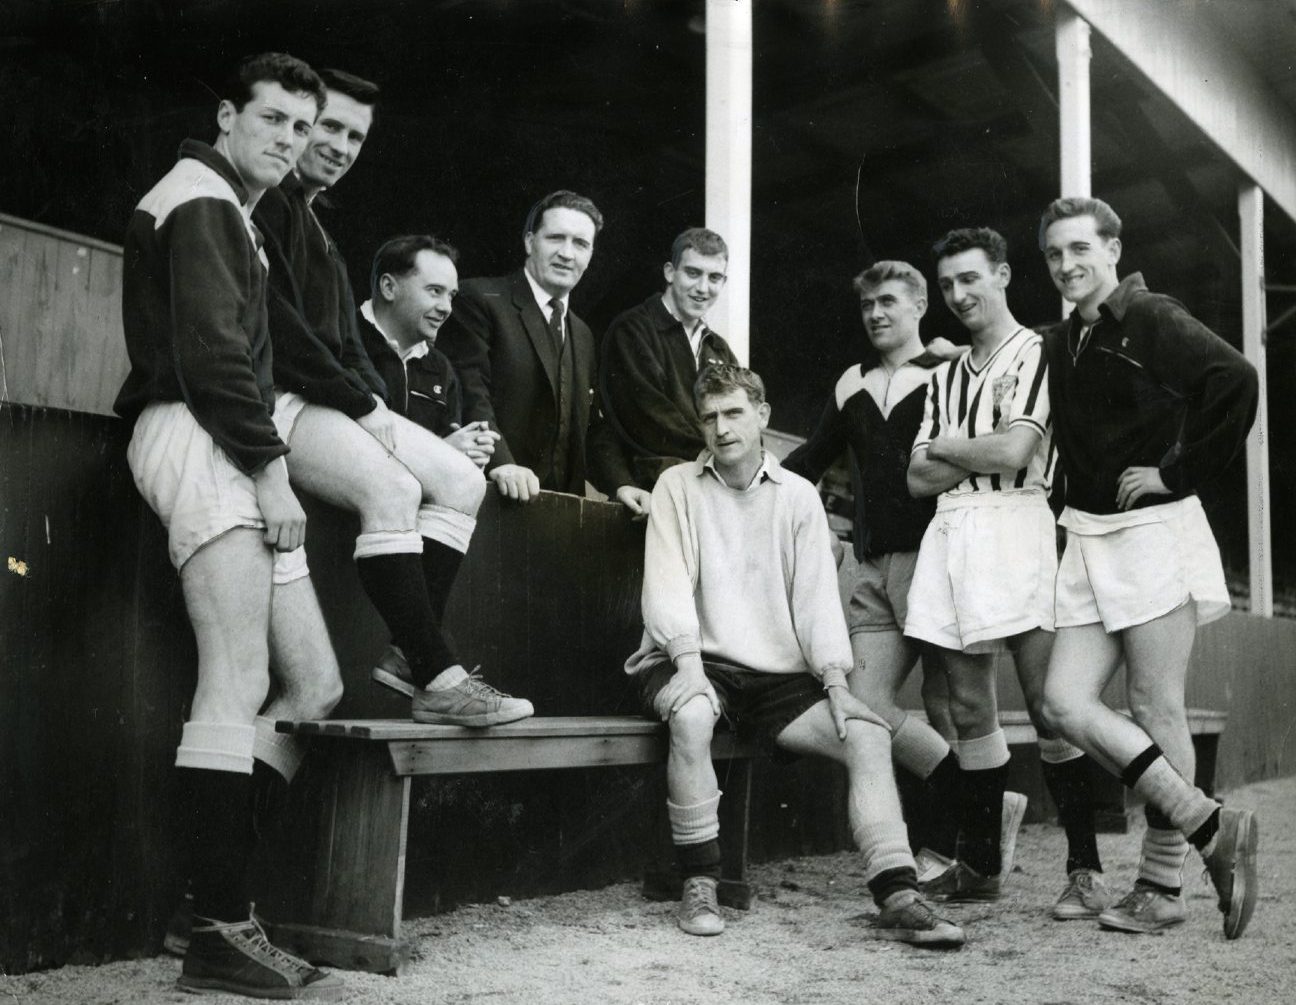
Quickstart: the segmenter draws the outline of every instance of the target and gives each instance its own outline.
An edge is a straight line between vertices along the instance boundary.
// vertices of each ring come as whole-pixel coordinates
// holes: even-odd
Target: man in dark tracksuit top
[[[1109,205],[1099,199],[1071,198],[1052,202],[1041,219],[1040,245],[1055,286],[1076,308],[1069,319],[1045,333],[1056,444],[1067,473],[1066,506],[1059,521],[1069,532],[1054,591],[1057,634],[1046,677],[1044,715],[1056,729],[1113,771],[1146,800],[1148,822],[1135,889],[1098,918],[1103,928],[1150,933],[1185,921],[1181,874],[1191,845],[1201,853],[1218,894],[1226,939],[1238,938],[1247,926],[1257,898],[1257,824],[1251,811],[1223,807],[1192,784],[1196,763],[1184,705],[1185,678],[1196,627],[1228,612],[1230,604],[1217,546],[1195,491],[1219,475],[1242,448],[1257,408],[1258,377],[1243,356],[1190,315],[1178,300],[1148,292],[1140,273],[1118,279],[1121,221]],[[1100,693],[1123,661],[1132,720],[1106,707]]]
[[[407,660],[408,676],[383,681],[411,699],[411,716],[421,722],[484,726],[525,718],[534,712],[530,702],[504,695],[467,673],[441,628],[448,596],[474,530],[486,483],[476,465],[460,451],[386,407],[386,389],[360,344],[353,297],[341,257],[314,213],[313,200],[343,177],[358,156],[372,122],[378,87],[342,71],[324,70],[327,100],[298,164],[298,178],[269,193],[256,217],[272,252],[270,330],[276,353],[276,404],[291,447],[287,470],[295,483],[323,499],[360,515],[354,561],[362,586]]]
[[[877,366],[866,371],[859,363],[843,372],[812,436],[785,459],[783,466],[815,483],[848,447],[855,493],[854,554],[860,566],[846,613],[856,670],[848,679],[853,693],[886,720],[892,732],[892,759],[926,783],[923,819],[910,823],[921,879],[928,879],[937,856],[955,857],[958,759],[940,732],[898,706],[895,697],[918,659],[918,647],[903,636],[907,596],[919,544],[936,506],[933,499],[911,497],[906,481],[910,449],[923,416],[926,386],[933,368],[949,356],[952,346],[940,355],[924,350],[919,327],[927,306],[927,284],[920,271],[905,262],[881,260],[853,280],[868,338],[881,357]],[[930,697],[929,719],[936,724],[948,718],[948,697],[937,668],[925,675],[924,698]]]
[[[272,649],[276,679],[293,699],[276,698],[267,716],[326,715],[340,695],[341,682],[301,550],[306,517],[288,484],[283,433],[274,419],[270,345],[266,322],[266,260],[250,216],[253,204],[293,166],[323,102],[323,84],[305,63],[274,52],[245,60],[225,84],[217,115],[219,135],[214,147],[186,140],[178,164],[140,201],[127,231],[123,259],[123,327],[132,368],[114,406],[134,426],[127,459],[140,492],[163,521],[198,646],[197,684],[176,757],[181,826],[187,845],[193,916],[178,987],[195,993],[224,992],[260,997],[335,999],[346,992],[339,981],[273,947],[250,912],[246,874],[254,843],[253,806],[277,776],[291,777],[301,751],[275,737],[272,717],[257,717],[268,695]],[[285,610],[308,632],[300,648],[287,654],[277,647]]]
[[[598,488],[619,500],[638,516],[646,515],[650,493],[662,471],[676,464],[695,459],[704,447],[692,392],[699,371],[709,365],[738,363],[726,340],[706,326],[705,315],[723,292],[728,261],[727,245],[719,234],[703,228],[690,228],[676,237],[663,269],[667,289],[614,318],[602,341],[597,394],[604,421],[591,436],[591,468]]]

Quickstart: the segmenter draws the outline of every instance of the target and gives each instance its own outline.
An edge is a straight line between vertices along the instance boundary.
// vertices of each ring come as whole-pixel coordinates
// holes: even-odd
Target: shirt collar
[[[777,459],[767,450],[763,450],[761,463],[748,486],[741,491],[750,492],[767,479],[777,484],[783,482],[783,469]],[[714,457],[709,451],[705,450],[698,457],[696,474],[701,477],[708,471],[719,481],[723,484],[727,484],[715,466]]]
[[[697,319],[691,331],[683,319],[677,316],[668,299],[668,294],[663,293],[657,300],[670,319],[670,324],[680,326],[695,348],[708,329],[704,318]]]
[[[550,318],[551,311],[550,302],[553,297],[542,288],[534,279],[528,270],[524,267],[522,271],[530,287],[536,302],[546,320]],[[557,298],[563,306],[563,316],[565,320],[568,313],[568,305],[569,293]]]
[[[367,300],[360,306],[360,312],[363,318],[377,330],[401,359],[404,362],[424,357],[428,354],[430,347],[428,341],[421,339],[408,349],[402,349],[397,341],[390,336],[379,324],[374,314],[372,300]]]
[[[1122,321],[1132,299],[1139,293],[1147,292],[1147,287],[1140,271],[1126,276],[1099,307],[1100,313],[1104,309],[1118,322]]]

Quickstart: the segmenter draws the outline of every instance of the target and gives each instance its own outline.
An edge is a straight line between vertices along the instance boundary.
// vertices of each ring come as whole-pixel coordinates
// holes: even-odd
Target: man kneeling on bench
[[[645,633],[638,651],[627,661],[626,671],[635,676],[645,706],[670,725],[667,811],[684,885],[678,923],[688,935],[718,935],[725,926],[715,898],[720,865],[718,804],[721,797],[710,754],[713,731],[722,714],[737,731],[770,741],[792,755],[817,754],[843,763],[849,778],[849,822],[864,859],[866,882],[881,912],[877,927],[882,937],[923,945],[959,945],[965,940],[961,928],[938,917],[920,896],[890,759],[890,735],[885,723],[849,692],[846,678],[852,667],[851,649],[840,602],[826,518],[815,488],[763,451],[761,435],[771,413],[760,377],[748,369],[725,364],[704,369],[693,388],[706,447],[696,460],[667,469],[653,490],[647,531],[642,602]]]

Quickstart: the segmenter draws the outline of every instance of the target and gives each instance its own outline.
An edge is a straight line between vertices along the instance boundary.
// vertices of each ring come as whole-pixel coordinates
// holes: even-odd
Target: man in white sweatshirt
[[[718,803],[721,795],[710,756],[712,733],[722,714],[737,732],[766,740],[795,755],[816,754],[838,760],[849,772],[849,822],[864,859],[865,880],[881,911],[876,927],[880,936],[919,945],[956,946],[964,941],[963,930],[936,915],[918,893],[915,869],[892,772],[889,729],[847,689],[852,650],[840,604],[826,518],[815,488],[764,451],[760,437],[771,413],[760,378],[749,370],[729,364],[704,369],[693,388],[706,448],[696,460],[664,471],[652,494],[647,532],[642,600],[645,633],[638,651],[627,661],[626,671],[636,677],[645,706],[670,725],[670,747],[667,764],[668,814],[684,885],[678,923],[683,932],[715,936],[725,928],[715,896],[720,867]]]

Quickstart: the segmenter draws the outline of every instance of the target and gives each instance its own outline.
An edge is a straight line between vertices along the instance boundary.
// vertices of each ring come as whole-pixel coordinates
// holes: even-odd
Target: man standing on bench
[[[304,692],[315,692],[313,714],[326,715],[340,693],[340,678],[306,568],[303,547],[306,516],[289,486],[284,429],[275,410],[266,322],[266,259],[250,215],[253,204],[291,169],[324,102],[323,84],[306,64],[290,56],[270,52],[244,60],[225,85],[217,114],[219,133],[214,148],[188,139],[174,168],[141,200],[127,231],[123,260],[123,326],[132,368],[114,406],[134,427],[127,457],[139,491],[167,527],[170,558],[178,571],[198,651],[197,686],[176,756],[177,786],[192,889],[193,923],[178,985],[182,990],[278,998],[337,999],[346,993],[342,983],[271,945],[250,910],[245,877],[255,842],[253,799],[266,764],[281,772],[294,757],[256,717],[268,695],[271,650],[276,652],[276,681],[301,712]],[[305,645],[291,645],[298,631]]]
[[[689,935],[718,935],[725,926],[715,897],[720,868],[718,804],[721,796],[710,753],[714,728],[722,713],[737,730],[771,741],[794,755],[819,754],[844,764],[849,777],[849,821],[863,857],[866,882],[881,912],[877,927],[882,936],[919,945],[949,946],[963,943],[962,929],[936,916],[920,894],[892,770],[889,728],[847,689],[852,652],[840,603],[827,522],[815,488],[763,450],[761,436],[771,413],[760,377],[733,364],[704,369],[693,388],[707,450],[699,459],[671,467],[659,477],[650,502],[642,599],[645,633],[639,650],[627,660],[626,671],[635,676],[645,708],[670,724],[670,745],[667,764],[668,814],[684,884],[678,924]]]
[[[1007,856],[1025,808],[1025,796],[1005,800],[1009,749],[998,719],[995,652],[1010,650],[1037,735],[1046,779],[1068,837],[1067,881],[1051,913],[1058,921],[1094,916],[1109,903],[1097,849],[1088,764],[1079,750],[1045,727],[1040,714],[1053,630],[1052,587],[1057,565],[1055,522],[1047,497],[1053,459],[1049,423],[1049,400],[1041,336],[1017,323],[1006,302],[1011,275],[1004,238],[989,227],[953,230],[934,246],[939,286],[948,307],[972,335],[971,352],[935,371],[929,383],[923,423],[913,445],[907,480],[915,496],[938,496],[936,512],[923,537],[909,597],[905,634],[943,649],[961,768],[960,860],[924,887],[935,900],[993,901],[1001,895]]]
[[[1072,742],[1083,748],[1147,800],[1147,825],[1137,880],[1131,893],[1099,916],[1100,926],[1128,932],[1153,932],[1185,921],[1182,875],[1190,844],[1200,852],[1217,891],[1226,939],[1238,938],[1248,925],[1258,894],[1255,860],[1258,830],[1252,811],[1225,808],[1194,786],[1195,756],[1183,701],[1187,669],[1197,626],[1228,613],[1230,601],[1215,541],[1195,491],[1218,476],[1242,448],[1257,410],[1257,374],[1243,356],[1190,315],[1178,300],[1149,292],[1138,272],[1118,280],[1121,221],[1109,205],[1098,199],[1072,198],[1053,201],[1040,220],[1040,246],[1055,287],[1076,310],[1045,336],[1057,444],[1067,473],[1066,506],[1060,521],[1069,534],[1056,581],[1057,638],[1048,670],[1044,715]],[[1105,706],[1100,694],[1123,661],[1133,721]]]
[[[265,235],[271,259],[270,330],[275,352],[276,407],[289,442],[288,471],[294,484],[328,502],[358,514],[361,522],[354,553],[359,580],[404,657],[395,675],[382,681],[411,698],[411,716],[417,721],[485,727],[532,715],[532,703],[499,692],[465,670],[444,635],[442,623],[449,594],[474,530],[486,485],[479,469],[464,453],[386,407],[384,386],[361,345],[353,297],[344,260],[312,208],[317,195],[335,185],[355,163],[372,123],[377,86],[341,71],[324,70],[327,100],[293,175],[266,194],[253,217]]]

